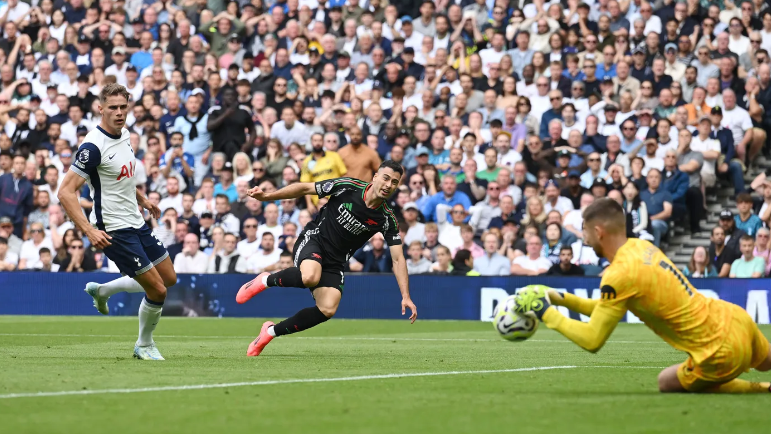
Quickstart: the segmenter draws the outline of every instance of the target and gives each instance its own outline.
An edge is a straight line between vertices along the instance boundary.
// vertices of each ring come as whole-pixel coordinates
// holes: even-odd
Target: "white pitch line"
[[[204,384],[154,387],[90,390],[77,390],[50,392],[13,393],[0,395],[0,399],[71,396],[76,395],[121,394],[173,391],[196,390],[285,384],[308,383],[342,382],[421,377],[466,375],[507,373],[584,368],[621,368],[644,369],[660,369],[656,367],[612,366],[580,366],[568,365],[566,366],[556,366],[521,368],[493,370],[480,370],[410,373],[373,375],[344,377],[299,379],[271,380],[247,382]]]
[[[344,341],[348,340],[365,341],[430,341],[485,342],[505,342],[501,339],[471,338],[421,338],[399,337],[318,337],[299,336],[292,339],[313,340],[340,340]],[[29,333],[0,333],[0,336],[19,337],[83,337],[106,338],[132,338],[136,335],[89,334],[55,334],[41,333],[37,334]],[[179,338],[202,339],[253,339],[255,335],[243,336],[183,335],[155,335],[156,338]],[[639,341],[617,340],[609,340],[608,343],[627,344],[660,344],[664,341]],[[529,342],[553,343],[571,343],[567,340],[530,339]]]

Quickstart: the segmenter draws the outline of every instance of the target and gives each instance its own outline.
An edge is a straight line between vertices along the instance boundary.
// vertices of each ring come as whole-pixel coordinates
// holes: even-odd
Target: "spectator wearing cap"
[[[667,43],[665,46],[665,74],[670,75],[675,82],[679,82],[684,77],[685,73],[686,65],[680,62],[677,57],[678,49],[677,44],[673,43]]]
[[[574,209],[573,203],[569,198],[561,196],[558,183],[555,180],[551,179],[547,181],[545,188],[545,193],[544,210],[547,214],[553,210],[559,211],[562,216]]]
[[[13,172],[4,174],[0,176],[0,217],[8,217],[11,221],[14,227],[13,233],[18,237],[22,237],[26,224],[27,217],[33,208],[33,185],[24,175],[26,160],[22,155],[16,155],[13,160]]]
[[[237,200],[237,194],[236,187],[233,181],[233,167],[231,161],[226,161],[220,173],[220,178],[218,183],[214,187],[214,195],[215,197],[222,194],[226,195],[230,200],[232,202]]]
[[[18,257],[20,253],[23,242],[20,237],[16,236],[13,232],[14,232],[14,228],[13,221],[8,217],[0,217],[0,237],[5,238],[8,244],[8,252],[14,254]]]

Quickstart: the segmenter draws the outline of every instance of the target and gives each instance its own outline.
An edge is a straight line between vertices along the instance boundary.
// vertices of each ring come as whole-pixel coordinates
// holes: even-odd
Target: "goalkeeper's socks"
[[[273,327],[273,333],[268,332],[272,335],[279,336],[291,334],[303,331],[327,321],[329,318],[324,315],[317,306],[307,308],[303,309],[298,312],[292,317],[280,322]]]
[[[124,276],[112,281],[99,285],[98,294],[103,297],[105,296],[110,297],[120,292],[127,292],[132,293],[145,292],[144,288],[135,280],[132,277]]]
[[[713,393],[728,393],[735,394],[758,393],[767,393],[771,392],[771,383],[767,382],[752,382],[740,379],[737,378],[726,383],[721,384],[705,390],[706,392]]]
[[[304,288],[305,286],[302,279],[302,273],[298,267],[290,267],[288,268],[265,277],[266,281],[263,283],[270,287],[285,287]]]

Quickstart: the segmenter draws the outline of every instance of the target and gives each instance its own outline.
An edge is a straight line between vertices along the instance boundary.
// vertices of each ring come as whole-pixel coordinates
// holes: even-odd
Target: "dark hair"
[[[224,199],[228,201],[228,203],[230,202],[229,198],[226,194],[220,193],[215,196],[215,200],[220,198]]]
[[[288,251],[285,250],[280,253],[280,257],[292,257],[292,253]]]
[[[466,249],[461,249],[456,252],[455,256],[452,261],[453,268],[467,268],[466,261],[471,258],[471,252]]]
[[[740,203],[752,203],[753,201],[751,195],[748,193],[741,193],[736,196],[736,200],[737,204]]]
[[[560,249],[560,253],[566,250],[571,252],[572,255],[572,249],[571,245],[567,244],[563,245],[562,246]]]
[[[630,185],[634,187],[637,193],[633,199],[632,202],[632,210],[636,210],[640,208],[642,200],[641,200],[639,187],[632,181],[628,181],[623,187],[624,189],[628,185]],[[625,198],[625,202],[626,204],[626,200]]]
[[[50,249],[46,247],[44,247],[39,250],[39,255],[46,253],[50,255],[51,253]]]
[[[494,119],[490,121],[489,124],[491,128],[502,128],[503,124],[501,120],[499,119]]]
[[[749,241],[754,243],[755,240],[754,239],[751,235],[744,234],[740,239],[741,242]]]
[[[607,227],[613,230],[619,230],[625,233],[626,224],[626,220],[623,208],[619,203],[612,199],[604,197],[595,200],[583,213],[585,225],[591,221],[601,221],[605,223]]]
[[[380,165],[378,169],[378,171],[383,168],[389,168],[400,175],[401,177],[404,173],[404,170],[402,166],[398,163],[392,160],[384,160]]]
[[[270,236],[275,238],[275,237],[272,232],[268,231],[264,231],[266,232],[263,232],[262,236],[263,238],[268,235],[270,235]]]
[[[184,140],[184,134],[179,131],[175,131],[170,134],[169,138],[176,136],[174,135],[178,135],[181,136]]]
[[[8,239],[4,237],[0,237],[0,244],[7,245],[8,243]]]

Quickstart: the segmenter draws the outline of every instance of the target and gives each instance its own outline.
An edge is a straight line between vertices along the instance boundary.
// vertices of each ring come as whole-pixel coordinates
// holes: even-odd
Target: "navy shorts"
[[[148,271],[168,257],[168,253],[162,242],[153,234],[149,227],[145,224],[141,229],[128,228],[107,232],[111,237],[111,245],[104,249],[105,255],[117,265],[122,274],[133,278]]]

